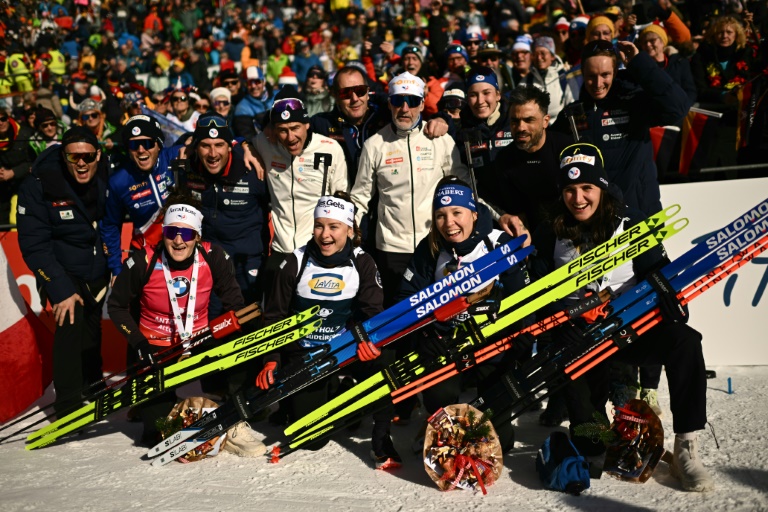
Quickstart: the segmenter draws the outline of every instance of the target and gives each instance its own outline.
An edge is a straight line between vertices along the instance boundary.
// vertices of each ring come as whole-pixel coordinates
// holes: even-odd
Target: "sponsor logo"
[[[610,126],[622,124],[627,124],[629,121],[629,116],[620,116],[616,117],[603,119],[601,121],[602,126]]]
[[[190,285],[189,281],[186,277],[182,276],[178,276],[173,279],[172,287],[177,298],[178,297],[182,297],[188,293]]]
[[[326,318],[333,314],[333,309],[321,308],[317,314],[318,316],[322,318]]]
[[[502,139],[504,140],[499,140],[495,141],[495,147],[504,147],[510,144],[513,141],[510,139]]]
[[[595,157],[582,154],[575,154],[577,155],[569,156],[565,157],[561,162],[561,168],[572,163],[584,163],[595,166]]]
[[[148,186],[148,181],[144,181],[130,186],[128,188],[129,191],[133,192],[143,187]]]
[[[70,220],[74,219],[73,211],[71,210],[63,210],[59,212],[59,214],[62,220]]]
[[[141,134],[141,131],[140,127],[136,126],[134,126],[131,131],[131,132],[133,136],[137,136]]]
[[[472,145],[470,147],[470,151],[484,150],[488,149],[488,143],[486,142],[481,142],[483,143]]]
[[[273,168],[282,169],[286,169],[286,165],[282,163],[273,161],[272,160],[271,165]]]
[[[568,177],[573,180],[578,178],[579,177],[581,173],[579,169],[575,167],[568,171]]]
[[[317,274],[312,276],[308,283],[311,293],[314,294],[324,296],[337,296],[341,294],[345,286],[342,275],[330,273],[324,273],[322,274]]]
[[[449,196],[442,196],[440,200],[441,204],[445,205],[449,205],[452,201],[451,197]]]
[[[213,326],[212,332],[215,333],[219,332],[219,331],[232,325],[232,320],[233,319],[229,318],[218,324]]]
[[[151,190],[147,189],[145,190],[132,195],[131,198],[134,201],[146,196],[151,195]]]
[[[58,201],[52,202],[52,206],[55,207],[71,206],[75,204],[74,201],[69,200],[65,200],[63,201]]]
[[[389,165],[401,163],[405,160],[401,157],[397,157],[399,158],[390,158],[385,160],[385,164],[388,165]]]
[[[290,111],[286,110],[281,113],[281,119],[285,120],[289,119],[290,115]]]
[[[219,134],[218,130],[214,128],[211,128],[209,131],[209,136],[212,138],[217,138]]]

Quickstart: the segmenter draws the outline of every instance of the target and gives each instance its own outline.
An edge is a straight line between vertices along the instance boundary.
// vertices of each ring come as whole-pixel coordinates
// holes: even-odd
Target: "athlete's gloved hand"
[[[657,293],[658,300],[657,303],[661,313],[662,317],[665,321],[687,323],[689,318],[687,307],[682,305],[675,295],[669,294]]]
[[[420,355],[429,359],[436,359],[440,357],[449,357],[449,352],[448,347],[443,338],[435,333],[424,330],[421,331],[422,335],[418,340],[416,350]]]
[[[277,361],[268,361],[258,375],[255,382],[257,387],[263,390],[269,390],[270,385],[274,384],[274,372],[278,367]]]
[[[375,359],[381,355],[381,351],[371,342],[362,342],[357,344],[357,349],[356,353],[359,360],[364,361],[370,361]]]
[[[572,322],[568,322],[560,325],[554,333],[555,338],[558,342],[572,344],[581,343],[584,339],[584,335],[582,330]]]
[[[154,350],[152,346],[146,339],[141,339],[135,346],[139,359],[147,365],[155,369],[159,368],[160,366],[159,362],[155,358],[154,354]]]
[[[529,357],[533,346],[537,338],[529,333],[521,333],[512,340],[512,345],[510,351],[515,360],[521,360]]]

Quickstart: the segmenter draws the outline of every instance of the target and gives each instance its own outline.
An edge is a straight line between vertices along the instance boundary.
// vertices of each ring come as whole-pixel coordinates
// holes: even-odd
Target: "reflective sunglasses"
[[[0,122],[7,122],[9,120],[9,116],[5,115],[0,115]]]
[[[231,80],[224,80],[223,83],[226,86],[230,86],[239,85],[239,80],[233,79]]]
[[[195,239],[197,235],[197,231],[191,228],[182,227],[176,226],[162,226],[162,232],[164,237],[170,240],[175,240],[176,236],[180,236],[184,242],[189,242]]]
[[[208,115],[200,117],[196,125],[204,128],[213,127],[224,128],[228,126],[226,120],[215,115],[208,114]]]
[[[144,150],[148,151],[155,147],[156,141],[152,139],[133,139],[128,141],[129,150],[134,151],[138,151],[140,147],[145,149]]]
[[[175,103],[178,102],[184,102],[188,101],[188,100],[187,96],[173,96],[171,99],[171,101]]]
[[[85,153],[64,153],[66,161],[73,164],[77,164],[81,159],[87,164],[93,163],[96,160],[98,152],[89,152]]]
[[[99,115],[98,113],[94,113],[88,114],[84,113],[80,116],[83,121],[87,121],[90,119],[99,117]]]
[[[413,108],[417,107],[421,104],[423,99],[421,97],[413,95],[394,95],[389,97],[389,101],[392,106],[396,108],[402,107],[406,102],[409,108]]]
[[[369,93],[369,87],[366,85],[356,85],[358,86],[347,87],[339,89],[338,94],[339,99],[351,99],[353,94],[359,98],[364,96]]]
[[[225,106],[225,107],[230,105],[230,102],[228,101],[214,101],[214,106]]]

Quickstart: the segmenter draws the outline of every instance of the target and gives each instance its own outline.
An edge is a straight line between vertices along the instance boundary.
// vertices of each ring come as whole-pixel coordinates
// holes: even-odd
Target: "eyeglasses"
[[[176,236],[180,236],[184,242],[189,242],[195,239],[197,235],[197,231],[191,228],[180,227],[176,226],[163,226],[162,231],[164,237],[170,240],[175,240]]]
[[[224,128],[228,126],[226,120],[215,115],[209,115],[200,117],[198,120],[197,125],[198,126],[206,128],[214,126],[220,128]]]
[[[262,84],[263,82],[263,80],[257,79],[249,79],[247,82],[248,86],[257,86]]]
[[[394,95],[389,97],[389,101],[392,106],[396,108],[402,107],[406,102],[409,108],[413,108],[417,107],[421,104],[423,100],[421,97],[413,95]]]
[[[97,157],[98,152],[90,152],[86,153],[64,153],[66,161],[70,163],[75,164],[82,160],[87,164],[93,163]]]
[[[156,141],[152,139],[133,139],[128,141],[128,146],[130,151],[138,151],[140,147],[147,151],[155,147]]]
[[[239,85],[239,80],[235,79],[233,80],[224,80],[223,82],[225,86],[230,86]]]
[[[50,127],[55,127],[57,126],[57,122],[55,121],[50,121],[39,124],[41,129],[42,129]]]
[[[98,113],[84,113],[80,116],[83,121],[88,121],[88,120],[93,118],[94,119],[99,117],[101,115]]]
[[[347,87],[339,89],[338,94],[339,99],[351,99],[353,94],[359,98],[364,96],[369,93],[369,87],[366,85],[356,85],[358,86]]]
[[[214,106],[220,107],[218,106],[223,106],[225,107],[230,105],[230,102],[228,101],[214,101]]]
[[[9,116],[5,115],[0,115],[0,122],[7,122],[9,120]]]
[[[173,103],[180,102],[184,102],[188,101],[188,100],[187,96],[174,96],[170,99]]]

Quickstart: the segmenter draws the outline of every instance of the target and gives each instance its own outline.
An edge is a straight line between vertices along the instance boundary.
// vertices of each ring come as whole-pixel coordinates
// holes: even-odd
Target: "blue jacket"
[[[292,69],[296,75],[299,84],[305,84],[307,73],[312,66],[318,66],[322,67],[322,63],[317,55],[311,52],[308,56],[296,55],[292,65]]]
[[[208,173],[199,161],[193,151],[190,157],[190,170],[179,176],[180,187],[187,190],[202,202],[202,211],[204,218],[202,228],[202,238],[223,247],[233,259],[236,268],[247,260],[260,262],[265,246],[264,239],[268,239],[267,220],[268,204],[269,198],[265,182],[258,179],[255,173],[245,168],[242,150],[239,145],[233,148],[229,165],[222,173],[215,175]]]
[[[122,268],[121,237],[122,224],[126,214],[134,225],[134,233],[138,235],[146,232],[174,186],[174,178],[171,169],[171,161],[177,157],[181,146],[174,146],[160,150],[157,162],[153,170],[148,174],[137,169],[130,158],[112,174],[108,183],[105,215],[101,225],[101,233],[107,252],[110,271],[114,275],[118,275]]]
[[[83,294],[83,284],[106,278],[108,270],[99,230],[95,227],[101,220],[104,210],[106,183],[102,177],[106,175],[106,159],[103,155],[97,175],[91,180],[92,188],[80,192],[93,198],[90,209],[65,176],[67,172],[60,145],[56,145],[44,151],[37,159],[30,174],[26,177],[19,190],[17,211],[18,241],[24,261],[36,277],[39,288],[43,288],[52,304],[56,304],[77,293]]]
[[[248,93],[238,102],[234,112],[233,130],[236,136],[249,139],[257,135],[257,128],[262,129],[260,120],[266,117],[266,114],[272,107],[275,98],[269,96],[268,91],[260,98],[255,98]]]

